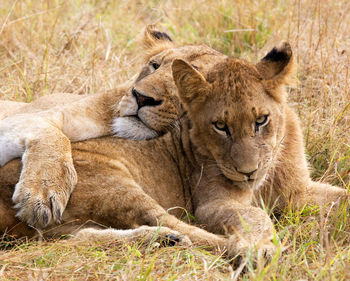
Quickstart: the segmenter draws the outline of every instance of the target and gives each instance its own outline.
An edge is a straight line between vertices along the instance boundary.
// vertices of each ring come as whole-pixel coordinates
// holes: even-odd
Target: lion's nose
[[[154,98],[146,96],[140,93],[135,89],[134,90],[133,88],[132,93],[135,98],[139,109],[145,106],[156,106],[161,104],[162,102],[162,100],[155,100]]]

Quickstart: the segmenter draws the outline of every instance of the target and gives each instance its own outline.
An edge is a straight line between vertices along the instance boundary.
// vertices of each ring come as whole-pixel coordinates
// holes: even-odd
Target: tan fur
[[[59,221],[60,216],[76,183],[77,179],[71,155],[71,147],[70,140],[84,139],[107,134],[110,130],[110,123],[114,112],[113,108],[108,106],[116,103],[121,96],[118,90],[114,92],[86,97],[82,97],[66,94],[59,94],[46,97],[27,105],[23,105],[7,118],[1,121],[0,129],[2,133],[0,139],[9,138],[17,145],[20,151],[26,151],[22,157],[23,169],[13,197],[14,201],[20,209],[18,215],[33,226],[37,220],[39,224],[46,224],[51,221]],[[6,146],[2,156],[6,153]],[[7,152],[11,151],[11,147]]]
[[[63,225],[47,230],[47,236],[70,232],[82,224],[88,225],[93,221],[99,224],[119,228],[135,228],[142,225],[162,225],[186,235],[196,244],[227,247],[230,255],[244,253],[249,247],[256,247],[270,259],[276,247],[272,242],[273,226],[269,216],[261,209],[254,206],[254,196],[262,191],[265,201],[277,199],[280,208],[290,204],[296,207],[305,204],[324,203],[346,198],[345,190],[316,183],[311,181],[307,169],[299,123],[295,115],[288,106],[280,83],[284,83],[284,74],[288,76],[292,57],[281,63],[283,67],[270,70],[272,74],[266,79],[259,71],[259,67],[241,60],[221,57],[215,58],[216,65],[209,71],[199,72],[183,60],[175,60],[172,66],[174,79],[187,112],[176,128],[169,133],[157,139],[146,141],[123,140],[114,138],[104,138],[73,144],[73,160],[80,179],[63,215]],[[227,236],[223,238],[182,222],[175,217],[184,213],[175,207],[185,208],[194,213],[197,220],[210,232]],[[16,181],[5,176],[15,167],[5,166],[0,171],[0,179],[9,183]],[[257,131],[254,128],[259,117],[269,115],[268,122]],[[1,224],[1,231],[9,230],[11,234],[18,234],[14,225]],[[11,184],[1,184],[5,194],[10,194]],[[218,129],[214,124],[219,121],[225,124],[225,131]],[[3,204],[10,208],[10,198],[3,198]],[[279,52],[288,53],[286,44]]]
[[[27,104],[25,103],[16,102],[10,101],[0,101],[0,120],[4,119],[10,115],[12,115],[15,111],[19,110]]]

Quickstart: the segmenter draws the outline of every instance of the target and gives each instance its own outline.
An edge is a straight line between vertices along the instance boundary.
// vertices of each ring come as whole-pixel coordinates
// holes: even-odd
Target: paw
[[[160,240],[160,245],[165,246],[171,246],[169,247],[175,246],[179,246],[188,247],[192,246],[192,243],[188,236],[182,234],[178,232],[170,229],[164,237],[159,237],[161,241]]]
[[[176,234],[172,233],[168,233],[164,238],[162,242],[162,245],[165,246],[174,246],[180,243],[184,240],[182,237]]]
[[[69,199],[71,193],[76,185],[77,177],[72,161],[64,159],[50,159],[54,161],[37,161],[26,159],[19,181],[16,186],[12,199],[15,204],[15,208],[18,209],[16,216],[28,224],[37,228],[44,228],[49,225],[55,223],[60,223],[62,216]]]
[[[239,238],[239,239],[235,236],[231,236],[229,239],[228,253],[230,257],[234,258],[233,263],[235,268],[242,266],[242,263],[246,263],[249,258],[255,268],[259,263],[264,265],[268,264],[276,253],[277,249],[276,245],[272,241],[272,239],[263,239],[259,241],[247,240],[243,238]]]
[[[149,240],[149,242],[154,242],[159,243],[160,246],[185,246],[187,247],[192,245],[192,243],[190,239],[185,235],[184,235],[177,231],[171,229],[167,227],[146,226],[142,226],[137,229],[143,233],[141,239],[145,241]]]

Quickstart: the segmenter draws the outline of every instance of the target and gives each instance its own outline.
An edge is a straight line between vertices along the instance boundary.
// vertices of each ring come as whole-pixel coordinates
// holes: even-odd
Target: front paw
[[[77,177],[73,164],[72,159],[54,159],[43,161],[37,161],[26,159],[19,181],[15,187],[15,191],[12,198],[16,208],[19,209],[16,216],[30,225],[39,228],[44,228],[49,225],[55,223],[60,223],[63,212],[68,202],[71,193],[76,185]]]
[[[255,239],[246,239],[242,237],[238,237],[235,235],[231,235],[229,239],[228,253],[230,257],[234,259],[233,261],[236,268],[240,266],[246,267],[247,264],[252,264],[254,268],[259,264],[261,264],[264,266],[269,263],[270,263],[277,251],[277,246],[273,243],[272,239],[264,238],[259,241]]]
[[[185,235],[179,232],[163,226],[162,227],[148,226],[143,226],[138,229],[142,229],[146,232],[144,237],[148,238],[151,242],[156,242],[160,244],[158,245],[165,246],[184,246],[188,247],[193,245],[190,239]]]

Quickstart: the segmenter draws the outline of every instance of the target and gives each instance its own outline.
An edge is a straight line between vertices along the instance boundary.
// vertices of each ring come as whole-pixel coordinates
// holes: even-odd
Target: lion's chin
[[[144,123],[136,116],[126,116],[124,117],[118,117],[114,119],[112,126],[115,136],[122,138],[137,140],[146,140],[155,138],[161,135],[156,131],[150,128]]]

